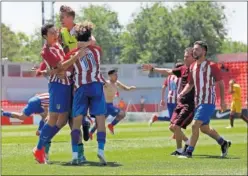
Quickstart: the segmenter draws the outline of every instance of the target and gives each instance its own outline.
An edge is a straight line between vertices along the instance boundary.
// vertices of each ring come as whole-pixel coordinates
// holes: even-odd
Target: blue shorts
[[[89,110],[90,114],[94,116],[105,115],[106,113],[106,104],[103,89],[103,84],[99,82],[94,82],[92,83],[83,85],[77,89],[74,95],[73,102],[73,106],[72,111],[73,117],[76,117],[80,115],[86,116],[89,108]]]
[[[24,107],[23,112],[26,116],[30,116],[32,114],[40,114],[44,112],[44,110],[42,106],[41,105],[41,100],[37,97],[31,97],[33,98],[29,99],[28,104]]]
[[[173,112],[176,107],[177,104],[175,103],[167,103],[167,107],[169,114],[169,118],[171,119]]]
[[[71,106],[71,85],[64,85],[59,83],[53,82],[51,83],[49,83],[49,98],[50,96],[49,105],[49,112],[62,113],[71,111],[70,110]]]
[[[106,118],[110,115],[114,117],[115,117],[120,113],[120,109],[114,106],[113,103],[106,103],[107,111],[106,116],[105,114]]]
[[[200,104],[195,110],[194,120],[199,120],[203,122],[202,126],[203,125],[208,125],[210,121],[210,119],[214,113],[215,111],[215,105],[213,104]]]

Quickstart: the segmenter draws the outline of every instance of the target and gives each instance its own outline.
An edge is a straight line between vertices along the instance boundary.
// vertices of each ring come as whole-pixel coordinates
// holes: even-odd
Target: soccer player
[[[71,79],[66,75],[71,73],[66,72],[63,78],[59,78],[56,74],[61,71],[66,70],[78,59],[85,55],[85,51],[82,49],[67,60],[64,59],[65,55],[62,48],[58,43],[58,32],[55,27],[51,24],[46,24],[42,26],[41,33],[42,37],[46,40],[46,42],[43,47],[41,54],[43,60],[46,64],[47,68],[51,69],[51,74],[49,78],[49,85],[48,83],[49,90],[49,113],[48,120],[42,129],[37,146],[33,151],[35,158],[39,163],[44,164],[45,162],[45,157],[44,147],[58,132],[64,125],[67,121],[68,117],[68,113],[70,109],[71,87]],[[57,125],[60,124],[60,126]]]
[[[224,157],[227,155],[231,142],[226,140],[218,134],[216,130],[215,130],[209,126],[210,119],[213,114],[215,110],[215,100],[216,96],[215,91],[215,85],[219,85],[220,91],[221,107],[222,111],[226,109],[226,106],[224,98],[224,83],[222,79],[221,72],[216,64],[206,59],[208,48],[206,43],[201,41],[195,41],[193,49],[193,55],[196,60],[190,67],[189,82],[184,89],[178,96],[180,98],[186,94],[190,91],[195,87],[195,104],[196,108],[192,128],[192,134],[190,140],[190,144],[187,149],[185,153],[181,157],[187,158],[191,158],[195,147],[199,137],[199,129],[205,134],[209,135],[211,138],[215,139],[220,146],[222,152],[221,156]]]
[[[36,131],[36,135],[39,136],[42,129],[45,123],[45,119],[46,119],[48,113],[49,99],[49,94],[47,93],[43,93],[41,94],[37,94],[33,97],[29,99],[27,104],[24,108],[21,113],[15,112],[9,112],[2,110],[1,116],[9,117],[10,118],[14,118],[22,120],[26,120],[25,119],[33,114],[39,114],[41,117],[41,121],[40,119],[38,130]]]
[[[80,136],[80,130],[82,119],[87,115],[88,109],[90,114],[96,117],[97,129],[98,152],[97,155],[100,160],[100,163],[106,165],[106,161],[104,155],[104,149],[106,137],[105,119],[106,107],[105,99],[103,89],[103,84],[106,82],[103,77],[100,71],[100,61],[102,54],[101,48],[98,46],[92,45],[87,47],[86,55],[74,63],[74,81],[75,91],[73,99],[73,107],[72,111],[73,117],[73,122],[71,134],[72,146],[72,160],[71,164],[75,165],[79,165],[78,156],[78,144]],[[79,29],[77,37],[78,41],[86,42],[90,40],[91,34],[91,29],[86,25],[82,24]]]
[[[106,103],[107,112],[105,115],[106,118],[110,115],[114,117],[115,117],[113,121],[109,124],[108,123],[108,128],[113,135],[114,133],[114,126],[118,124],[125,116],[126,115],[124,111],[122,110],[121,110],[113,105],[113,101],[118,91],[118,87],[124,90],[128,91],[136,89],[136,87],[135,86],[131,86],[129,87],[125,85],[118,80],[118,75],[116,70],[111,70],[109,71],[108,72],[109,80],[107,80],[104,86],[104,92]],[[90,137],[92,141],[93,138],[93,133],[95,132],[96,128],[96,124],[91,128],[90,133]]]
[[[189,144],[189,140],[182,131],[181,128],[186,129],[187,126],[191,123],[193,119],[194,101],[194,89],[193,89],[183,96],[178,100],[177,105],[172,115],[171,122],[169,129],[174,133],[176,141],[177,147],[176,151],[175,151],[170,154],[174,156],[177,155],[181,155],[186,149]],[[148,70],[157,72],[162,74],[171,75],[173,74],[180,78],[181,78],[181,85],[179,91],[180,92],[181,92],[188,82],[189,67],[195,60],[192,53],[192,48],[186,48],[184,54],[184,65],[178,68],[173,69],[155,68],[152,65],[148,64],[144,64],[143,66],[143,70]],[[182,146],[182,139],[185,143],[185,146],[183,150]]]
[[[95,39],[92,35],[91,38],[88,42],[82,42],[78,41],[76,36],[78,31],[79,25],[74,23],[75,15],[76,15],[74,10],[70,7],[63,4],[60,8],[60,20],[62,27],[60,30],[59,41],[62,46],[65,53],[67,54],[67,53],[72,51],[78,47],[93,45],[95,44]],[[84,145],[82,141],[82,134],[80,130],[80,138],[78,146],[78,156],[80,160],[80,164],[86,162],[86,159],[84,153]],[[83,133],[84,139],[86,142],[89,138],[89,131],[90,123],[83,118],[82,124],[83,128]],[[72,113],[70,111],[69,116],[69,125],[72,130],[72,116],[71,118]],[[89,24],[88,24],[92,31],[93,27],[93,24],[91,23]],[[72,98],[73,96],[73,91],[74,83],[72,83]],[[72,101],[71,103],[71,109],[72,107]]]
[[[169,75],[165,80],[163,86],[162,85],[162,90],[161,97],[160,106],[165,106],[165,91],[168,86],[167,106],[167,107],[169,114],[169,118],[167,117],[163,117],[159,116],[156,114],[150,119],[149,123],[150,127],[155,121],[170,121],[171,118],[174,110],[176,108],[177,96],[179,89],[180,89],[181,79],[174,75]],[[175,68],[178,68],[182,66],[184,64],[178,63]]]
[[[248,119],[242,113],[242,107],[241,90],[240,85],[236,83],[234,79],[233,79],[229,81],[229,93],[232,94],[232,101],[231,105],[230,122],[230,126],[226,127],[227,128],[233,128],[234,126],[234,119],[235,115],[239,117],[245,121],[247,123],[248,123]]]

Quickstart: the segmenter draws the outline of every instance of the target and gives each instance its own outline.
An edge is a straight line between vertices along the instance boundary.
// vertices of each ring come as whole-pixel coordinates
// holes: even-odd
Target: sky
[[[41,27],[42,20],[41,13],[41,2],[2,2],[1,17],[2,22],[10,26],[13,31],[18,32],[24,32],[28,34],[33,34],[35,29]],[[235,41],[240,41],[247,44],[247,2],[221,2],[226,6],[225,13],[227,17],[227,22],[226,27],[228,31],[228,37]],[[119,20],[122,25],[126,25],[131,19],[132,14],[139,10],[141,2],[56,2],[54,8],[55,6],[55,13],[59,13],[59,7],[63,4],[69,5],[76,11],[80,9],[80,7],[86,7],[90,4],[99,5],[108,4],[112,10],[117,12]],[[51,2],[45,2],[45,18],[50,20],[51,14]],[[177,2],[165,2],[169,7],[173,7]],[[149,3],[150,2],[146,2],[142,4]]]

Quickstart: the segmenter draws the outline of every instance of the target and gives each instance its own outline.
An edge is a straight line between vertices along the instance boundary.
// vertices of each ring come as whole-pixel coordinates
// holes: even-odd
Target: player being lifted
[[[193,119],[194,103],[194,89],[193,89],[183,96],[177,101],[177,105],[172,115],[171,122],[171,124],[169,128],[173,133],[175,136],[177,147],[176,151],[172,152],[171,155],[181,155],[186,149],[189,143],[189,140],[182,131],[181,128],[186,129],[187,126],[191,123]],[[154,68],[152,65],[148,64],[144,64],[143,66],[143,70],[148,70],[157,72],[163,74],[170,75],[174,74],[175,75],[179,78],[181,78],[181,84],[179,92],[181,92],[188,82],[189,67],[195,60],[193,57],[193,52],[192,48],[186,48],[184,52],[184,65],[178,68],[172,69],[158,68]],[[182,139],[185,143],[185,146],[183,150],[182,146]]]
[[[113,103],[114,98],[118,91],[118,87],[124,90],[128,91],[136,89],[136,87],[135,86],[131,86],[129,87],[125,85],[118,80],[118,75],[116,70],[111,70],[108,72],[109,80],[107,80],[104,86],[104,92],[106,103],[107,112],[105,115],[106,118],[110,115],[114,117],[115,117],[113,121],[109,124],[108,123],[108,128],[113,135],[114,133],[114,126],[118,124],[125,116],[126,115],[124,111],[114,106]],[[96,124],[91,128],[90,133],[90,137],[92,140],[93,136],[93,135],[96,130]]]
[[[163,117],[156,115],[158,114],[153,115],[149,122],[150,127],[155,121],[170,121],[171,118],[174,110],[176,108],[177,100],[177,95],[180,88],[181,83],[181,79],[174,75],[169,75],[165,80],[163,85],[162,86],[161,97],[160,106],[162,107],[167,106],[167,107],[169,114],[169,118],[167,117]],[[166,106],[165,102],[165,92],[167,87],[168,89],[167,104]],[[178,68],[182,66],[184,64],[178,63],[175,68]]]
[[[227,128],[233,128],[234,126],[234,122],[235,114],[238,118],[239,117],[247,123],[248,123],[248,118],[243,115],[242,112],[242,105],[241,90],[240,85],[233,79],[229,81],[229,93],[232,94],[231,110],[230,117],[230,126],[226,127]]]
[[[192,134],[190,140],[190,144],[187,149],[185,153],[181,157],[191,158],[195,147],[199,137],[199,130],[205,134],[216,140],[221,147],[222,155],[220,156],[225,157],[232,142],[226,140],[218,134],[216,130],[215,130],[209,126],[211,116],[212,116],[215,111],[215,98],[216,100],[215,85],[218,84],[220,89],[221,110],[226,110],[226,106],[224,98],[224,83],[222,79],[221,71],[216,64],[206,59],[208,49],[207,44],[201,41],[195,41],[193,49],[193,55],[196,60],[190,67],[189,82],[178,96],[180,98],[186,94],[194,88],[195,88],[195,108],[196,106],[192,128]]]

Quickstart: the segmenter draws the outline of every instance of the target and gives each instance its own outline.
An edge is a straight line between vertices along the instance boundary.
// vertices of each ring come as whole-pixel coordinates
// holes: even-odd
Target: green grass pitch
[[[99,166],[96,154],[97,148],[97,144],[95,135],[93,141],[85,142],[85,151],[86,157],[89,162],[80,166],[67,166],[63,164],[71,160],[70,132],[67,126],[53,139],[50,155],[51,165],[41,165],[37,164],[32,155],[32,150],[38,139],[34,134],[38,126],[2,126],[2,166],[1,170],[3,175],[169,175],[173,174],[184,175],[247,175],[247,126],[242,120],[235,120],[235,128],[229,129],[224,128],[229,124],[228,120],[212,120],[210,124],[225,138],[232,141],[232,145],[229,151],[227,159],[220,159],[220,146],[212,139],[205,135],[201,134],[192,159],[181,159],[169,154],[175,150],[175,140],[170,139],[171,134],[168,129],[168,123],[155,123],[152,127],[148,127],[147,123],[120,123],[115,129],[115,136],[107,132],[107,139],[105,156],[108,162],[108,166]],[[191,129],[189,126],[186,132],[187,136],[191,133]]]

